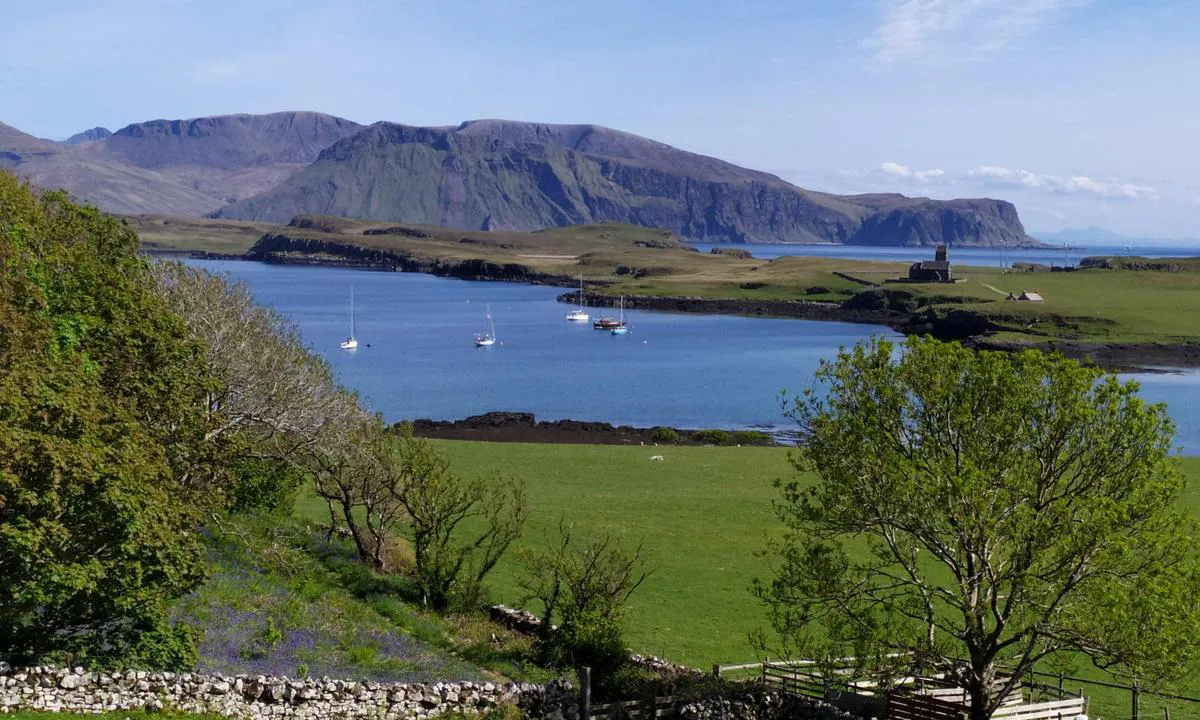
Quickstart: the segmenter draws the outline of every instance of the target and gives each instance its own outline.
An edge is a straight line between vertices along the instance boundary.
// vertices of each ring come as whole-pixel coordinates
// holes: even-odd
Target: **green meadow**
[[[766,574],[765,561],[757,556],[768,536],[781,530],[771,508],[777,494],[772,481],[793,475],[786,447],[662,447],[433,441],[451,460],[453,469],[467,476],[504,474],[524,479],[530,502],[530,520],[518,547],[539,547],[561,518],[583,533],[610,533],[632,546],[642,541],[654,573],[630,600],[626,625],[631,648],[701,668],[755,658],[747,634],[764,625],[764,614],[748,590],[753,577]],[[510,552],[492,577],[493,601],[514,604],[521,599],[517,553]],[[327,521],[324,504],[312,498],[301,502],[301,512],[316,520]],[[1184,501],[1200,515],[1200,481],[1190,484]],[[1200,458],[1182,459],[1188,477],[1200,480]],[[663,462],[648,461],[652,454],[663,454]]]

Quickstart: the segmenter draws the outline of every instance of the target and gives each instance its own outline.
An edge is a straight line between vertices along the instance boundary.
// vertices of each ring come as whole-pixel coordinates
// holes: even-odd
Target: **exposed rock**
[[[254,720],[269,718],[422,718],[441,713],[475,714],[481,709],[507,703],[518,705],[525,717],[578,720],[578,701],[572,685],[559,679],[543,685],[526,683],[484,684],[468,682],[425,684],[401,684],[265,677],[236,677],[140,672],[98,673],[41,667],[14,670],[0,665],[0,711],[41,710],[87,714],[140,709],[161,709],[170,707],[184,714],[210,714]]]
[[[702,436],[700,430],[616,426],[603,422],[574,420],[536,421],[534,414],[496,411],[452,421],[421,419],[409,421],[415,436],[448,439],[479,439],[498,442],[529,442],[642,445],[652,446],[659,443],[661,431],[672,430],[674,439],[667,444],[710,444],[711,440]],[[766,433],[730,431],[731,444],[770,445],[775,443],[775,437]]]
[[[298,213],[311,212],[466,229],[531,230],[546,227],[612,221],[669,229],[688,239],[724,242],[851,242],[892,245],[918,244],[1037,245],[1025,232],[1011,204],[993,200],[939,201],[895,195],[838,196],[801,189],[776,177],[618,131],[591,125],[555,125],[501,121],[474,121],[452,128],[431,128],[380,122],[330,146],[307,168],[265,192],[224,207],[213,216],[285,222]]]
[[[960,199],[945,201],[902,198],[890,205],[884,204],[875,212],[864,219],[863,223],[846,242],[855,245],[888,246],[935,246],[941,244],[956,246],[984,246],[1037,247],[1043,244],[1026,234],[1017,214],[1015,206],[1008,202],[990,199]]]
[[[62,141],[62,145],[76,145],[97,140],[102,140],[113,134],[107,128],[101,127],[95,127],[73,135],[64,141]]]

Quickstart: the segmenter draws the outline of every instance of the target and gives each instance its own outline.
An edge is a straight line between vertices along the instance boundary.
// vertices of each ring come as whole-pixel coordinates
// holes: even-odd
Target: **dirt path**
[[[1006,297],[1010,294],[1009,293],[998,289],[991,285],[984,283],[979,283],[984,287]]]

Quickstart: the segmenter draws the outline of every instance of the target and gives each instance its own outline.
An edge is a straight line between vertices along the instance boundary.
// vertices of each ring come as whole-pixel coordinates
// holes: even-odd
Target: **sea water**
[[[555,301],[562,288],[495,282],[472,282],[426,275],[305,266],[283,266],[241,261],[194,261],[188,262],[246,283],[256,298],[296,323],[312,350],[330,362],[340,382],[356,390],[389,421],[420,418],[453,419],[495,410],[530,412],[542,420],[575,419],[644,426],[751,428],[785,432],[796,428],[781,410],[780,396],[810,387],[821,360],[835,357],[838,350],[874,335],[903,339],[888,327],[864,324],[626,310],[630,333],[619,337],[564,318],[572,307]],[[1165,401],[1178,426],[1178,443],[1184,451],[1200,452],[1200,373],[1190,372],[1128,376],[1141,381],[1143,395],[1154,402]],[[486,328],[486,307],[492,312],[498,343],[488,349],[473,346],[474,335]],[[358,350],[342,351],[337,344],[349,334],[351,286],[354,294]],[[588,308],[592,316],[615,314],[615,309]]]

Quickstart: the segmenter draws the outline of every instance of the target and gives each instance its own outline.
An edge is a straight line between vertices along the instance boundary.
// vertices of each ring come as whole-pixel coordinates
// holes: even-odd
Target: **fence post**
[[[1131,716],[1132,720],[1139,720],[1140,712],[1140,691],[1138,682],[1136,678],[1133,678],[1131,686]]]
[[[1063,699],[1064,689],[1064,674],[1061,670],[1058,674],[1058,681],[1059,699]]]
[[[721,674],[721,666],[718,664],[714,664],[712,667],[712,677],[715,679],[719,679]]]
[[[1164,720],[1170,720],[1170,714],[1169,707],[1165,705],[1164,704],[1163,711]]]
[[[579,673],[580,686],[579,703],[579,720],[588,720],[591,708],[591,671],[590,667],[581,667]]]

